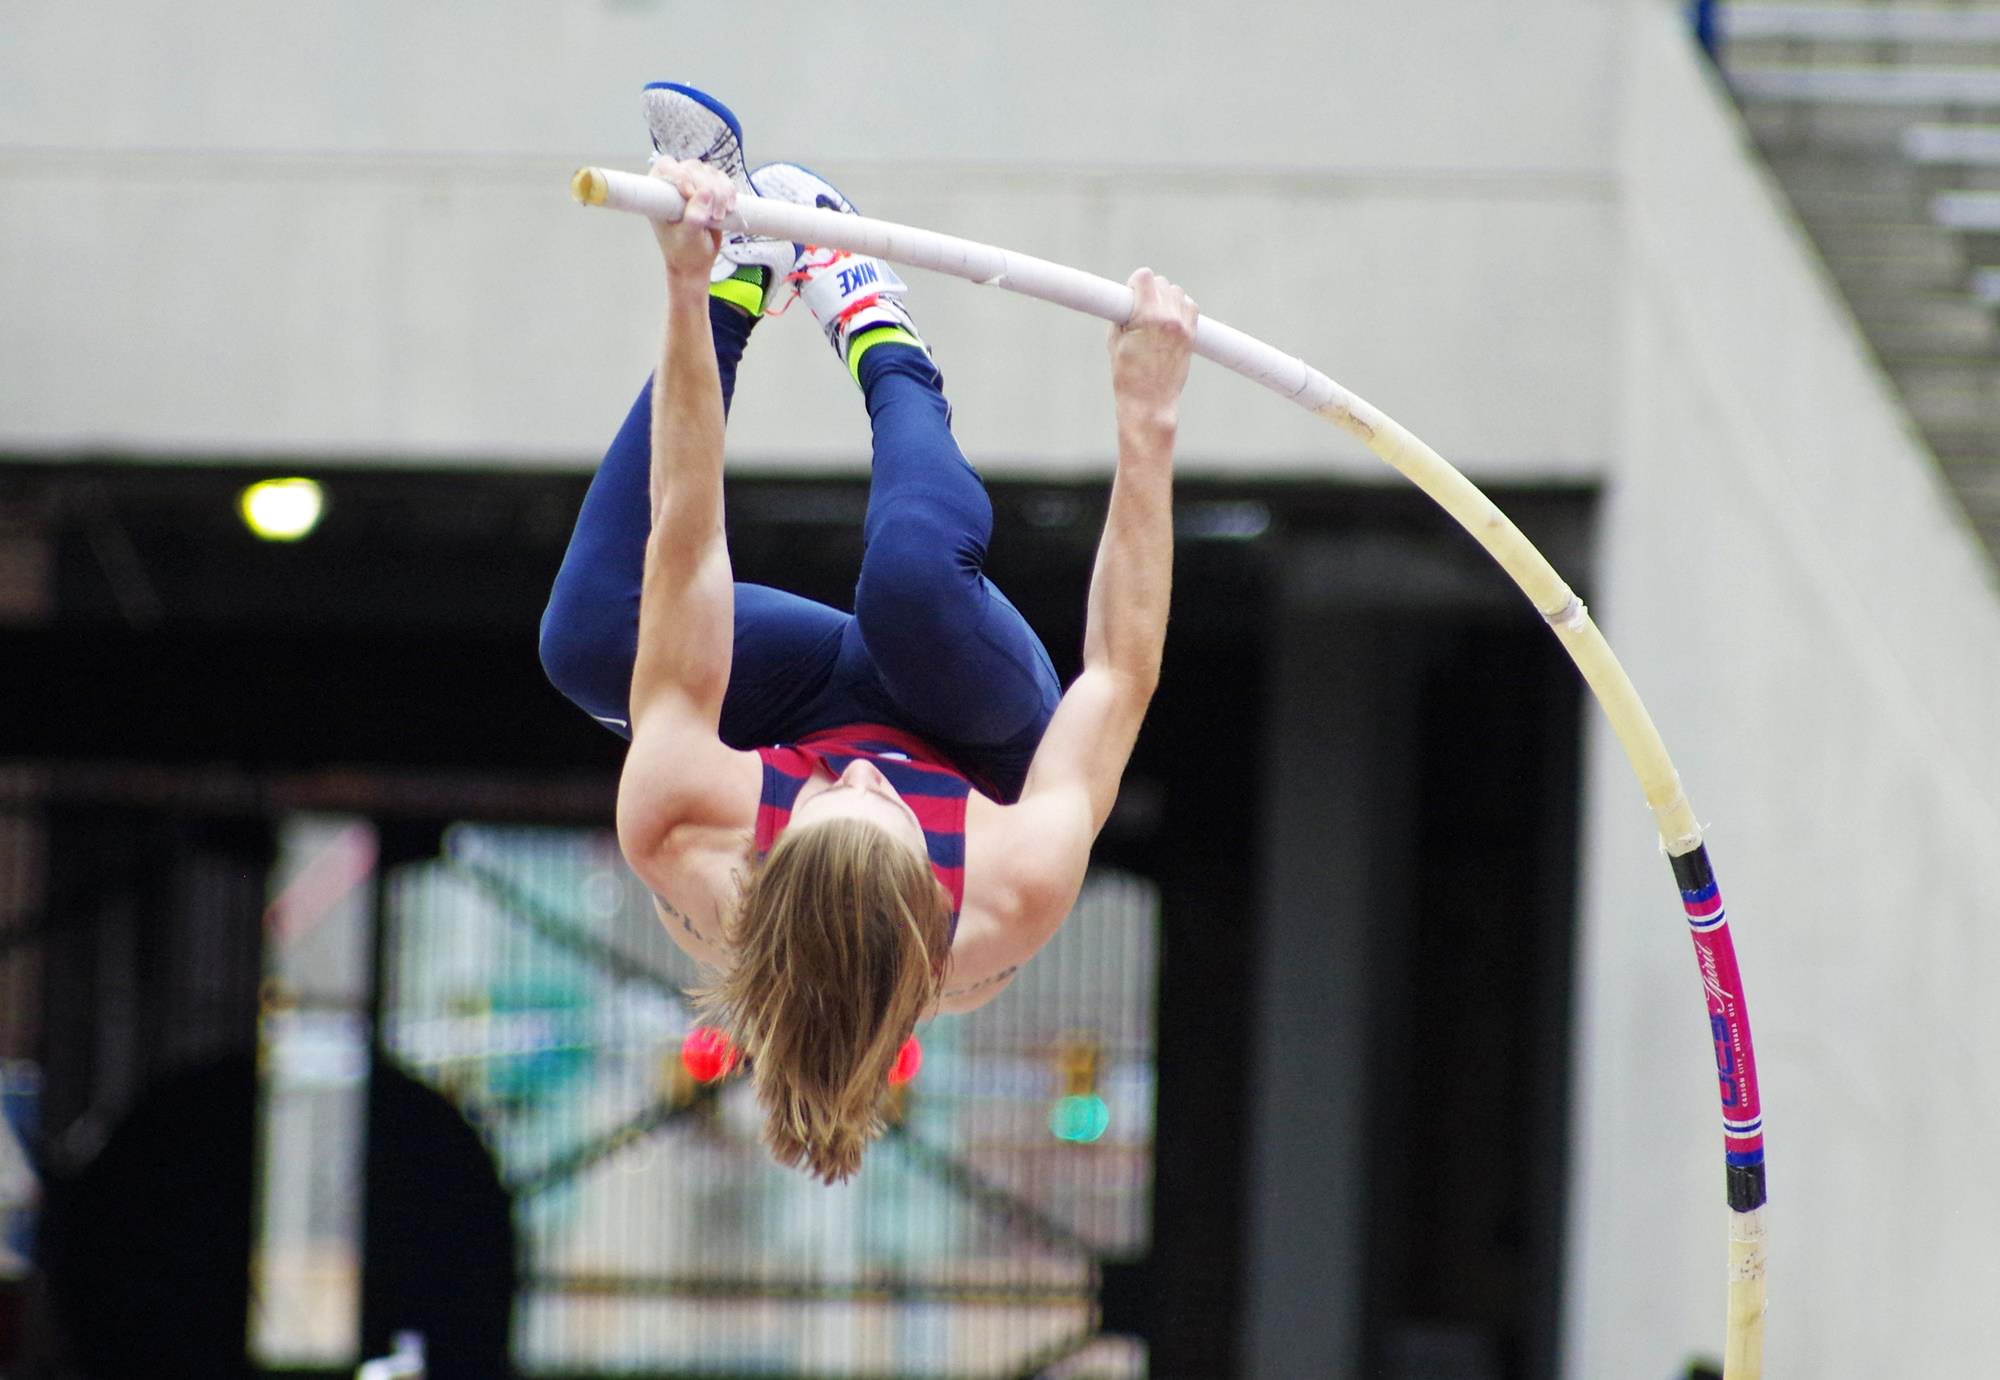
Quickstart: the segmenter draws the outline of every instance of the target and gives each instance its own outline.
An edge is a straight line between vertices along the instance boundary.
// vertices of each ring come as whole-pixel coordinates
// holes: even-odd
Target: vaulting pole
[[[1751,1035],[1735,953],[1701,830],[1659,733],[1632,683],[1584,606],[1534,545],[1472,482],[1398,422],[1301,360],[1204,315],[1197,324],[1194,352],[1263,385],[1341,427],[1430,496],[1481,544],[1541,613],[1587,682],[1634,769],[1669,858],[1696,951],[1714,1048],[1723,1116],[1727,1198],[1731,1219],[1724,1369],[1726,1380],[1761,1380],[1765,1301],[1765,1171],[1760,1100]],[[1124,284],[1028,255],[915,227],[743,195],[725,225],[729,230],[843,249],[1014,291],[1122,325],[1131,315],[1133,295]],[[571,181],[578,202],[678,221],[684,205],[675,187],[656,177],[585,167]]]

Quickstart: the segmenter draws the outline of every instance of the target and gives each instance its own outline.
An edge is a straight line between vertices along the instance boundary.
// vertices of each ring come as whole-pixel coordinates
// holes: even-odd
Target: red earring
[[[702,1084],[713,1082],[728,1074],[737,1064],[738,1051],[724,1031],[714,1027],[697,1025],[689,1029],[682,1043],[681,1060],[689,1075]]]
[[[913,1034],[904,1042],[888,1075],[890,1085],[899,1086],[907,1083],[916,1076],[922,1064],[922,1047]]]

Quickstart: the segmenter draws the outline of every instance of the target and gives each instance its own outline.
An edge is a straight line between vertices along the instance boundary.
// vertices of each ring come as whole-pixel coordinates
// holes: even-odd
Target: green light
[[[1049,1121],[1051,1133],[1058,1139],[1073,1143],[1089,1143],[1097,1141],[1107,1130],[1110,1118],[1109,1108],[1104,1099],[1095,1095],[1084,1094],[1065,1096],[1056,1101],[1051,1110]]]
[[[309,478],[270,479],[250,486],[239,496],[239,510],[246,524],[257,537],[268,541],[295,541],[309,534],[320,520],[324,506],[323,494],[319,485]]]

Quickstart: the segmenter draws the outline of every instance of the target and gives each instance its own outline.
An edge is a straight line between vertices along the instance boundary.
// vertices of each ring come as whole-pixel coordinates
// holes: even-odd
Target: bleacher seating
[[[1719,1],[1698,7],[1698,22],[1754,137],[1986,545],[2000,560],[2000,4],[1766,3]]]

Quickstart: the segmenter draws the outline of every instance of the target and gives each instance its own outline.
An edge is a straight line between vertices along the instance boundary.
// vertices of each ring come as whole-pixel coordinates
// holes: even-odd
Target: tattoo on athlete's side
[[[1019,965],[1014,965],[966,986],[954,989],[947,989],[942,995],[946,998],[962,997],[1005,982],[1019,971]]]
[[[656,903],[666,915],[679,921],[688,934],[695,938],[698,942],[707,943],[711,942],[708,938],[693,922],[690,917],[680,911],[670,903],[656,894],[654,898]]]

